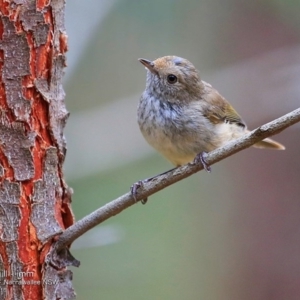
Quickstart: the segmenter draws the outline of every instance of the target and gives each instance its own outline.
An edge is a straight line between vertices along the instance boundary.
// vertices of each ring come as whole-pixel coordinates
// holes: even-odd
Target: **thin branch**
[[[277,119],[259,127],[251,132],[238,139],[231,142],[220,148],[210,152],[206,158],[207,165],[212,165],[268,137],[278,133],[300,121],[300,108],[299,108]],[[67,246],[90,229],[121,212],[125,209],[137,203],[129,192],[106,204],[77,222],[65,230],[58,239],[56,246],[56,250],[59,251]],[[156,177],[152,180],[143,184],[138,190],[136,199],[139,201],[146,198],[151,195],[199,171],[203,170],[203,166],[200,164],[189,163],[189,164],[176,168],[172,172]]]

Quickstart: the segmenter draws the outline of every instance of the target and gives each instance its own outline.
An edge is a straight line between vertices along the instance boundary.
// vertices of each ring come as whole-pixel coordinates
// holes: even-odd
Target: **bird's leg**
[[[162,175],[168,174],[169,173],[178,168],[179,167],[175,167],[173,168],[168,170],[164,172],[149,178],[148,178],[143,181],[147,182],[151,181],[156,178]]]
[[[136,196],[137,198],[137,191],[141,186],[142,188],[143,184],[153,180],[154,179],[162,175],[164,175],[176,169],[178,167],[176,167],[169,170],[154,176],[149,178],[143,179],[145,180],[140,180],[132,185],[130,189],[132,196],[133,197],[135,201],[137,201]],[[146,199],[142,199],[141,202],[142,204],[146,204],[147,200],[147,197]]]
[[[206,160],[205,160],[208,154],[206,154],[208,153],[203,151],[203,152],[198,153],[195,158],[193,162],[194,164],[198,164],[201,163],[206,171],[209,173],[211,172],[211,167],[207,164]]]
[[[141,186],[142,188],[143,184],[153,180],[154,179],[162,175],[169,174],[167,173],[171,172],[179,167],[176,167],[169,170],[149,178],[143,179],[145,180],[140,180],[132,185],[130,189],[132,197],[133,197],[136,202],[137,202],[137,191]],[[194,164],[198,164],[201,163],[206,171],[209,173],[211,172],[211,168],[207,163],[205,159],[207,156],[208,155],[207,152],[202,152],[197,154],[193,162]],[[146,198],[144,199],[142,199],[141,202],[142,204],[146,204],[148,199]]]
[[[144,180],[140,180],[132,185],[130,188],[130,190],[131,194],[135,201],[136,203],[137,201],[137,190],[142,186],[146,179]],[[141,201],[142,204],[146,204],[147,200],[147,198],[143,199]]]

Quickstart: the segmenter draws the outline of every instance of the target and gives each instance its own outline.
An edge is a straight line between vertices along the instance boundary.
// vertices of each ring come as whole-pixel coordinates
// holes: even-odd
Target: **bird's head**
[[[138,60],[147,68],[147,74],[146,89],[148,93],[152,94],[156,97],[160,97],[162,101],[176,102],[181,101],[191,101],[198,98],[199,100],[203,86],[197,71],[191,62],[183,58],[175,56],[165,56],[152,61],[141,58]]]

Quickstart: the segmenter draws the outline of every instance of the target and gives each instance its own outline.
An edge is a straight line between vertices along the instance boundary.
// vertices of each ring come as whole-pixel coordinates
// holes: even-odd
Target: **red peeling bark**
[[[58,0],[47,1],[41,0],[20,0],[8,1],[0,0],[0,171],[0,299],[62,299],[70,299],[75,296],[71,283],[71,273],[65,265],[53,266],[47,256],[56,237],[66,228],[73,224],[74,220],[70,205],[72,192],[64,181],[62,168],[66,151],[66,145],[63,131],[68,115],[64,101],[65,94],[62,85],[63,70],[65,66],[65,53],[67,49],[67,37],[64,26],[64,1]]]

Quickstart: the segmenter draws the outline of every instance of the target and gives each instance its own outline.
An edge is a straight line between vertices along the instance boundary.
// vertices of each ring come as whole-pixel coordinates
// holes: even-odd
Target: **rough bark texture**
[[[71,283],[72,273],[66,269],[67,260],[63,260],[56,264],[51,263],[47,255],[56,236],[73,223],[73,217],[70,207],[70,190],[63,179],[62,166],[66,151],[66,146],[63,131],[68,115],[64,102],[65,96],[62,85],[63,70],[65,66],[66,38],[64,23],[64,1],[58,0],[47,1],[43,0],[20,0],[10,1],[0,0],[0,165],[0,299],[70,299],[75,296]]]

